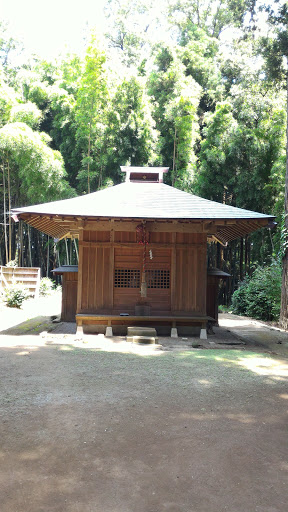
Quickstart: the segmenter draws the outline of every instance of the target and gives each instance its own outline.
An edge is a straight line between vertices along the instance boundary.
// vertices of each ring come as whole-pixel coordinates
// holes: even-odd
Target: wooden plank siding
[[[61,320],[67,322],[75,322],[75,315],[77,304],[77,295],[78,273],[76,272],[68,272],[63,274],[62,279],[62,303]]]
[[[176,247],[175,280],[176,280],[175,301],[172,308],[176,312],[193,312],[201,314],[206,314],[206,291],[207,275],[206,252],[206,237],[200,234],[188,234],[176,233],[176,240],[180,243],[187,243],[187,247]]]
[[[111,264],[110,260],[111,256],[111,251],[109,246],[100,247],[95,244],[87,247],[82,245],[82,263],[79,256],[79,265],[82,269],[82,280],[81,303],[78,312],[95,312],[100,309],[112,309],[113,305],[112,301],[111,286],[111,280],[109,286],[109,277]],[[83,238],[83,242],[105,242],[110,240],[110,232],[84,231]]]
[[[206,235],[201,233],[151,232],[149,236],[149,243],[146,247],[146,265],[147,275],[158,275],[162,272],[167,278],[166,285],[155,288],[148,287],[146,302],[151,306],[151,314],[175,312],[177,313],[206,314]],[[119,312],[134,314],[135,305],[141,301],[140,286],[136,288],[115,286],[114,279],[115,269],[130,270],[139,270],[141,284],[143,265],[143,246],[137,243],[135,232],[127,231],[112,231],[84,230],[79,265],[82,269],[82,285],[80,307],[78,302],[78,313]]]

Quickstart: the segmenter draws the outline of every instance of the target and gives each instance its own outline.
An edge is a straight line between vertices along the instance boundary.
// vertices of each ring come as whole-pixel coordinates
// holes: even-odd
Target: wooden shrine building
[[[76,319],[78,330],[101,332],[111,335],[112,331],[126,333],[127,326],[146,325],[155,327],[161,334],[172,328],[173,335],[188,333],[196,327],[201,329],[202,336],[206,335],[206,324],[210,317],[207,312],[207,240],[218,241],[223,245],[267,225],[274,220],[272,216],[257,213],[210,201],[163,184],[163,174],[168,168],[151,168],[121,167],[126,174],[126,182],[94,193],[70,199],[22,208],[14,209],[12,213],[25,222],[56,239],[70,237],[79,239],[79,267],[57,269],[63,276],[63,300],[62,319]]]

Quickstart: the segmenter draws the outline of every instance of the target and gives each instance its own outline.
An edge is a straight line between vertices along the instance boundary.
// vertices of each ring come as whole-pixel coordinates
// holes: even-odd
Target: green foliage
[[[83,70],[79,83],[79,87],[77,92],[75,109],[76,135],[76,143],[82,155],[81,162],[81,168],[78,177],[82,182],[82,187],[89,193],[91,189],[91,184],[90,180],[93,175],[101,170],[101,162],[99,162],[102,147],[104,140],[104,135],[103,124],[108,93],[106,83],[106,75],[104,67],[106,58],[104,53],[95,37],[93,35],[91,41],[86,51]],[[87,182],[87,188],[83,183]]]
[[[253,16],[256,3],[249,0],[226,0],[227,1],[219,0],[202,0],[200,3],[199,0],[170,0],[168,9],[172,18],[171,21],[172,24],[177,24],[181,33],[189,30],[190,25],[195,25],[206,31],[209,35],[218,38],[225,28],[232,26],[239,27],[244,24],[245,15]]]
[[[13,188],[17,194],[19,200],[27,202],[43,202],[62,197],[68,197],[74,194],[65,180],[65,172],[63,159],[59,152],[53,150],[46,145],[50,139],[48,135],[35,132],[24,123],[12,123],[6,125],[0,129],[0,155],[3,165],[9,165],[13,181]]]
[[[47,277],[45,277],[40,280],[39,292],[40,296],[47,296],[51,294],[54,288],[54,281],[51,279]]]
[[[108,0],[105,6],[106,15],[108,23],[108,29],[106,35],[109,46],[112,50],[111,54],[116,53],[116,57],[114,61],[114,66],[120,62],[125,68],[137,67],[146,58],[152,43],[150,39],[150,34],[154,35],[158,25],[158,17],[161,11],[156,9],[154,0]]]
[[[221,305],[221,303],[218,308],[219,313],[229,313],[231,309],[231,307],[225,305]]]
[[[10,60],[11,55],[17,51],[18,54],[22,51],[22,46],[18,40],[13,37],[10,31],[8,24],[0,20],[0,63],[6,70],[8,77],[11,73],[11,70],[9,66]]]
[[[11,260],[6,263],[6,267],[14,268],[18,266],[17,263],[16,258],[15,260]]]
[[[277,201],[284,183],[285,169],[283,165],[283,156],[285,149],[285,119],[284,100],[275,102],[272,94],[268,93],[264,96],[259,88],[254,85],[245,95],[242,87],[234,86],[231,91],[230,102],[217,103],[215,112],[206,115],[199,159],[199,168],[195,184],[195,191],[207,198],[251,210],[262,211],[269,213]]]
[[[263,320],[279,320],[281,297],[281,266],[279,261],[274,260],[271,265],[263,267],[258,266],[251,277],[246,277],[239,287],[234,293],[232,299],[232,312],[236,314],[240,314]]]
[[[28,102],[24,104],[17,104],[12,107],[10,118],[10,122],[14,123],[19,122],[24,123],[32,129],[38,129],[39,127],[42,116],[42,114],[35,104],[35,103]]]
[[[116,183],[119,179],[119,174],[117,178],[117,172],[121,164],[128,162],[132,165],[138,166],[150,164],[154,163],[156,158],[157,140],[158,135],[155,129],[155,124],[152,117],[150,101],[145,90],[144,79],[133,77],[122,81],[118,86],[111,100],[111,106],[107,114],[107,128],[105,132],[105,145],[102,157],[106,154],[107,167],[113,172]]]
[[[185,71],[186,75],[190,76],[202,87],[201,98],[199,106],[199,113],[204,114],[207,110],[211,110],[215,105],[215,101],[221,101],[224,93],[224,84],[221,78],[221,74],[219,66],[219,59],[217,54],[219,53],[219,42],[216,38],[208,36],[204,30],[194,25],[192,23],[182,35],[180,42],[181,46],[178,51],[179,56],[185,67]]]
[[[4,78],[4,74],[2,74],[0,67],[0,128],[5,125],[5,123],[9,122],[10,116],[11,111],[13,106],[17,103],[17,96],[14,90],[5,83]]]
[[[153,116],[156,121],[156,127],[160,134],[159,146],[162,162],[169,166],[172,170],[169,181],[180,188],[189,189],[195,169],[196,160],[194,146],[198,138],[199,130],[197,111],[201,88],[191,76],[186,76],[184,66],[173,50],[166,46],[159,49],[155,59],[158,69],[151,73],[148,84],[148,89],[154,108]]]
[[[4,290],[2,294],[4,303],[9,307],[18,308],[18,309],[22,307],[23,302],[29,298],[29,293],[28,291],[23,285],[19,284],[13,284],[8,286],[4,289]]]

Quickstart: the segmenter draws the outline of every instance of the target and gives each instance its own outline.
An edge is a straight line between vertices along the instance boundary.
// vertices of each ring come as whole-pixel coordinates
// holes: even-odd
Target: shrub
[[[10,261],[6,263],[6,267],[10,267],[15,268],[18,266],[17,263],[16,259],[14,260],[10,260]]]
[[[226,305],[219,304],[218,308],[218,312],[221,313],[228,313],[230,310],[232,308]]]
[[[240,283],[239,287],[234,293],[232,297],[232,312],[236,314],[245,315],[248,306],[248,302],[247,293],[249,282],[249,278],[247,277]]]
[[[25,300],[29,298],[29,292],[23,285],[19,284],[13,284],[6,287],[3,292],[3,300],[4,302],[8,307],[21,308],[22,304]]]
[[[279,262],[275,260],[271,265],[257,268],[249,279],[247,276],[234,293],[232,299],[232,313],[241,314],[253,317],[262,320],[278,320],[280,314],[281,296],[281,267]]]
[[[40,284],[39,291],[40,296],[45,296],[50,295],[54,287],[54,283],[51,278],[45,277],[40,280]]]

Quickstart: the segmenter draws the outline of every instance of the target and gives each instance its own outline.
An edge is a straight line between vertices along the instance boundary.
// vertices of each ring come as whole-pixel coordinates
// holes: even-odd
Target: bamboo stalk
[[[8,219],[9,225],[9,261],[11,261],[12,257],[12,238],[11,219],[11,195],[10,176],[10,172],[9,159],[7,156],[7,175],[8,195],[8,199],[9,215]]]
[[[49,249],[49,238],[50,238],[48,234],[47,239],[47,258],[46,273],[46,277],[50,276],[49,275],[49,256],[50,258]]]
[[[6,263],[8,263],[8,248],[7,231],[6,212],[6,192],[5,173],[5,169],[4,160],[3,163],[3,167],[2,165],[3,173],[3,204],[4,224],[4,229],[5,245]]]
[[[75,237],[73,240],[74,241],[74,245],[77,259],[77,263],[79,263],[79,256],[77,244]]]
[[[31,244],[31,238],[30,229],[31,229],[29,225],[28,226],[28,249],[29,261],[31,268],[33,265],[32,266],[32,261]]]
[[[69,262],[69,256],[68,249],[67,240],[65,237],[65,241],[66,255],[66,263],[67,265],[71,264]]]

